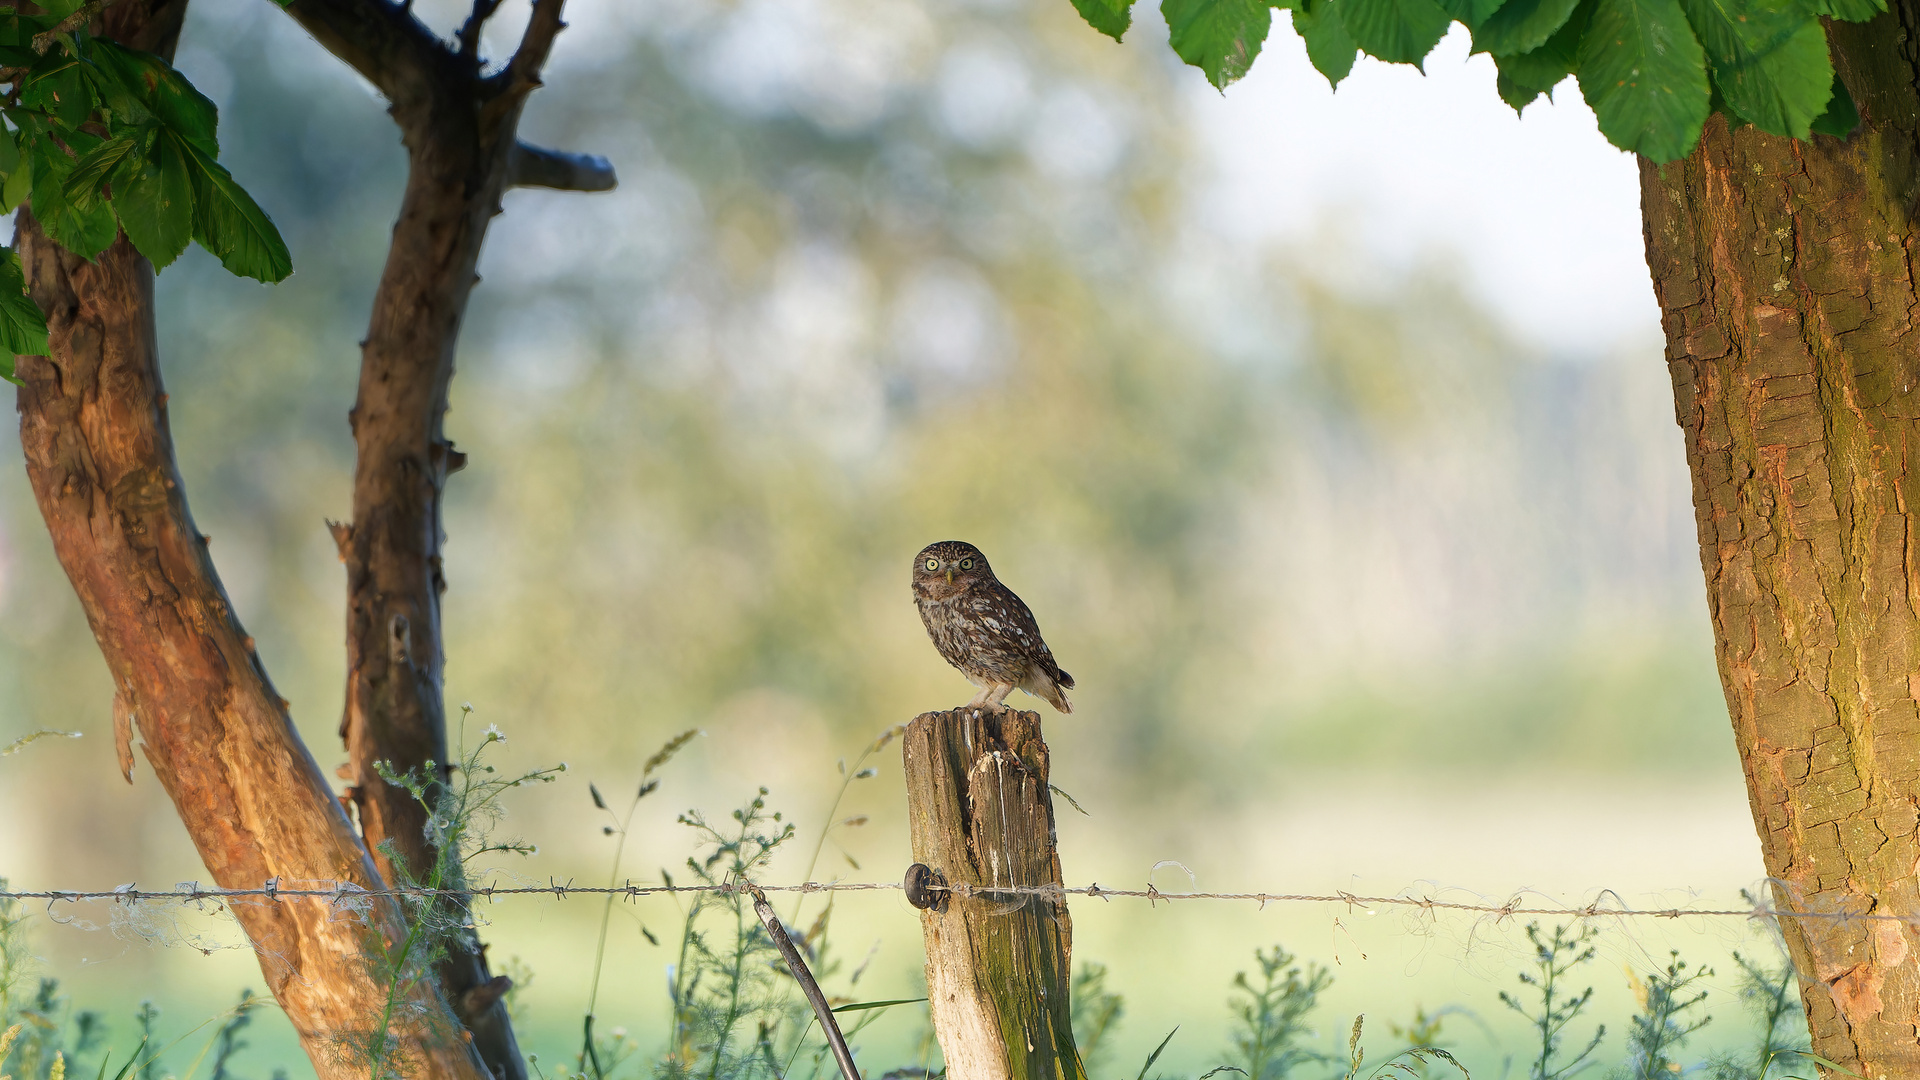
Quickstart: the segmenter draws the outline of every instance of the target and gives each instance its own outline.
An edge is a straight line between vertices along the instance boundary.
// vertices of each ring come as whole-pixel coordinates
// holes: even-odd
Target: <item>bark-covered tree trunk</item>
[[[299,738],[231,609],[184,499],[167,424],[153,328],[152,271],[123,238],[91,263],[60,250],[23,210],[18,238],[32,296],[48,315],[52,357],[21,359],[19,404],[28,472],[59,557],[74,585],[115,681],[113,710],[123,772],[129,770],[132,727],[218,885],[231,888],[355,885],[372,890],[400,878],[383,853],[377,869]],[[560,0],[538,0],[517,54],[498,73],[482,78],[477,36],[499,0],[476,0],[473,17],[454,44],[440,42],[403,7],[378,0],[300,0],[293,12],[314,35],[388,94],[409,151],[410,181],[376,302],[353,419],[360,453],[352,525],[337,527],[351,588],[348,740],[361,783],[355,793],[369,846],[388,839],[417,873],[433,861],[419,805],[372,774],[376,759],[405,770],[447,760],[440,701],[439,493],[458,458],[441,434],[453,349],[486,225],[513,184],[592,191],[613,186],[605,161],[518,145],[517,120],[559,29]],[[500,997],[508,982],[489,975],[477,938],[459,934],[431,974],[420,969],[425,945],[397,980],[377,960],[408,935],[403,912],[386,897],[335,902],[287,898],[231,904],[257,949],[265,975],[323,1079],[391,1071],[438,1080],[523,1080],[525,1073]],[[186,0],[121,0],[96,21],[95,33],[170,56]]]
[[[1868,24],[1831,26],[1836,64],[1860,106],[1865,124],[1849,139],[1799,143],[1712,120],[1696,153],[1665,168],[1641,163],[1648,259],[1663,318],[1679,423],[1684,430],[1718,663],[1769,873],[1781,906],[1818,912],[1920,917],[1920,368],[1916,165],[1920,165],[1920,71],[1914,34],[1920,3],[1894,0],[1892,13]],[[1816,1052],[1867,1078],[1920,1076],[1920,933],[1897,921],[1787,920],[1783,926],[1800,976]]]
[[[59,556],[100,645],[115,687],[115,723],[137,725],[145,754],[219,887],[333,887],[337,881],[374,889],[382,884],[336,798],[303,744],[232,608],[187,506],[172,446],[155,342],[151,268],[122,237],[92,263],[59,249],[23,210],[17,237],[33,298],[49,316],[51,357],[21,357],[18,403],[28,476]],[[398,1009],[383,1063],[407,1076],[448,1080],[482,1080],[488,1073],[431,980],[414,971],[394,985],[374,960],[407,935],[401,911],[386,897],[343,906],[310,898],[234,900],[230,905],[257,952],[264,976],[323,1080],[364,1077],[382,1015]]]
[[[402,773],[426,769],[437,786],[449,764],[444,702],[442,498],[448,477],[465,463],[443,431],[458,336],[485,234],[506,190],[514,184],[603,191],[614,183],[611,169],[603,160],[539,150],[517,143],[517,123],[561,25],[562,0],[537,0],[520,46],[499,73],[486,76],[478,49],[480,31],[500,0],[475,0],[470,18],[453,42],[442,41],[402,6],[375,0],[296,0],[288,10],[315,38],[382,90],[408,153],[408,180],[362,348],[358,394],[349,416],[357,448],[351,521],[331,525],[347,575],[347,691],[341,734],[349,753],[349,795],[376,863],[387,882],[422,881],[438,856],[427,839],[425,809],[406,789],[381,779],[376,762]],[[511,983],[490,973],[478,935],[466,932],[449,941],[439,968],[440,984],[499,1080],[525,1080],[526,1072],[501,997]]]
[[[327,782],[307,752],[224,592],[187,505],[171,441],[154,331],[153,270],[122,237],[90,263],[57,247],[22,209],[16,236],[32,297],[49,318],[50,357],[20,357],[18,405],[26,470],[55,548],[108,664],[116,693],[112,705],[122,771],[130,775],[132,729],[216,883],[232,890],[342,882],[372,890],[382,883]],[[365,1076],[377,1045],[384,1067],[438,1080],[482,1080],[487,1071],[432,981],[415,968],[393,981],[374,960],[407,936],[403,914],[390,898],[363,898],[344,906],[316,899],[235,900],[230,905],[255,949],[266,980],[322,1078]],[[108,7],[92,29],[102,36],[170,57],[184,16],[185,0],[133,0]],[[400,1017],[383,1039],[375,1036],[386,1015]]]

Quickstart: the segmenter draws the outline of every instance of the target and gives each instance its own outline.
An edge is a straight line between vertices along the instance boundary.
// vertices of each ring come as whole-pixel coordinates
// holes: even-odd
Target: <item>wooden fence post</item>
[[[946,891],[922,889],[929,877],[917,865],[909,877],[909,895],[921,909],[930,1010],[950,1080],[1086,1080],[1071,1030],[1071,925],[1064,894],[995,892],[1008,887],[1062,887],[1049,786],[1049,758],[1037,713],[968,708],[919,715],[907,728],[903,749],[913,856]]]

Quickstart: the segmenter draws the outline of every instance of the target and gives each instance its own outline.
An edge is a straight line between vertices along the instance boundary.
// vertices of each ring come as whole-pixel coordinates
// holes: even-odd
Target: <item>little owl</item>
[[[1061,713],[1073,711],[1064,691],[1075,686],[1073,678],[1061,669],[1043,639],[1029,607],[995,577],[983,554],[973,545],[959,541],[943,541],[929,545],[916,556],[912,586],[917,606],[931,639],[942,656],[982,690],[968,703],[1000,709],[1008,693],[1017,688],[1048,701]]]

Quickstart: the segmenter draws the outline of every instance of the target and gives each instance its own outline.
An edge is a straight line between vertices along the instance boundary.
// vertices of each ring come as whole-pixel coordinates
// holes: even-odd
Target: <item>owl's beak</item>
[[[945,575],[950,586],[953,584],[953,572],[950,568]]]

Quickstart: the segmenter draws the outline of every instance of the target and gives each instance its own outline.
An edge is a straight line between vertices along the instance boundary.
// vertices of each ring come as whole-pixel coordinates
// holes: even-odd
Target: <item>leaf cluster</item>
[[[1536,1036],[1536,1054],[1529,1064],[1528,1080],[1563,1080],[1586,1068],[1605,1036],[1606,1026],[1600,1024],[1589,1041],[1577,1052],[1570,1053],[1562,1046],[1566,1029],[1586,1011],[1594,992],[1591,985],[1574,994],[1563,984],[1577,969],[1592,961],[1597,953],[1592,941],[1597,932],[1592,926],[1583,926],[1576,934],[1560,924],[1548,936],[1535,921],[1525,931],[1535,951],[1535,971],[1520,973],[1518,981],[1531,989],[1538,1000],[1537,1011],[1508,991],[1500,992],[1500,1001],[1532,1023]]]
[[[0,214],[28,205],[48,235],[65,249],[92,260],[121,234],[157,268],[168,266],[194,241],[235,274],[275,283],[292,273],[290,253],[270,218],[218,160],[217,107],[165,60],[91,35],[85,27],[98,5],[82,6],[75,0],[50,0],[29,13],[16,3],[0,4]],[[0,248],[0,377],[13,378],[12,356],[47,352],[45,319],[28,298],[17,252]]]
[[[1314,66],[1335,86],[1350,73],[1360,52],[1387,62],[1420,65],[1456,21],[1472,31],[1474,52],[1490,54],[1498,70],[1498,93],[1516,112],[1573,75],[1610,143],[1662,163],[1691,152],[1710,113],[1720,112],[1732,123],[1800,139],[1819,133],[1844,137],[1858,124],[1858,110],[1832,66],[1823,18],[1862,22],[1886,11],[1885,0],[1161,0],[1173,50],[1221,89],[1246,74],[1268,38],[1274,9],[1287,10]],[[1090,26],[1118,40],[1131,25],[1131,0],[1071,0]]]
[[[1787,1067],[1801,1057],[1813,1058],[1795,971],[1783,958],[1771,969],[1735,951],[1732,957],[1741,970],[1740,997],[1758,1022],[1760,1038],[1745,1058],[1727,1053],[1711,1063],[1709,1074],[1715,1080],[1772,1080],[1787,1075]]]
[[[1319,995],[1332,985],[1333,975],[1319,964],[1297,967],[1294,956],[1277,945],[1254,953],[1259,972],[1257,984],[1245,971],[1236,973],[1233,986],[1237,994],[1231,1008],[1239,1022],[1233,1040],[1236,1052],[1234,1064],[1251,1080],[1283,1080],[1299,1065],[1328,1061],[1327,1056],[1302,1045],[1312,1034],[1307,1017],[1318,1004]]]
[[[781,958],[742,890],[696,893],[684,918],[678,960],[671,972],[672,1037],[659,1073],[662,1077],[719,1080],[723,1077],[783,1076],[786,1071],[775,1043],[791,999],[775,974]],[[697,810],[689,810],[677,820],[694,830],[704,851],[684,864],[693,878],[704,886],[750,881],[763,870],[778,848],[794,836],[795,827],[767,808],[767,790],[763,787],[745,806],[732,812],[732,825],[716,826]]]
[[[379,846],[400,879],[394,884],[421,888],[422,894],[399,897],[408,933],[390,948],[374,944],[375,974],[388,993],[374,1028],[352,1051],[364,1059],[371,1077],[391,1076],[395,1027],[425,1020],[410,996],[415,986],[432,978],[431,968],[459,941],[470,951],[478,948],[470,905],[442,894],[467,889],[469,864],[488,853],[536,854],[536,846],[519,840],[497,841],[490,834],[504,812],[500,801],[507,792],[536,783],[551,783],[568,768],[564,763],[513,775],[500,773],[485,761],[492,746],[506,740],[497,727],[490,725],[469,748],[466,731],[473,707],[463,704],[454,764],[444,770],[433,760],[402,773],[386,761],[375,761],[375,771],[385,782],[402,788],[427,811],[423,832],[432,861],[425,867],[411,865],[390,837]]]
[[[1123,996],[1107,989],[1107,965],[1093,962],[1083,962],[1073,976],[1071,983],[1071,1027],[1084,1065],[1092,1073],[1112,1044],[1107,1037],[1115,1028],[1125,1013]]]
[[[1656,1080],[1681,1071],[1681,1066],[1672,1056],[1690,1036],[1711,1022],[1711,1015],[1694,1019],[1694,1013],[1705,1001],[1708,993],[1696,985],[1713,973],[1705,967],[1688,973],[1686,963],[1675,949],[1664,972],[1651,973],[1643,980],[1636,980],[1636,989],[1640,998],[1641,1011],[1631,1018],[1628,1039],[1627,1075],[1634,1080]]]

